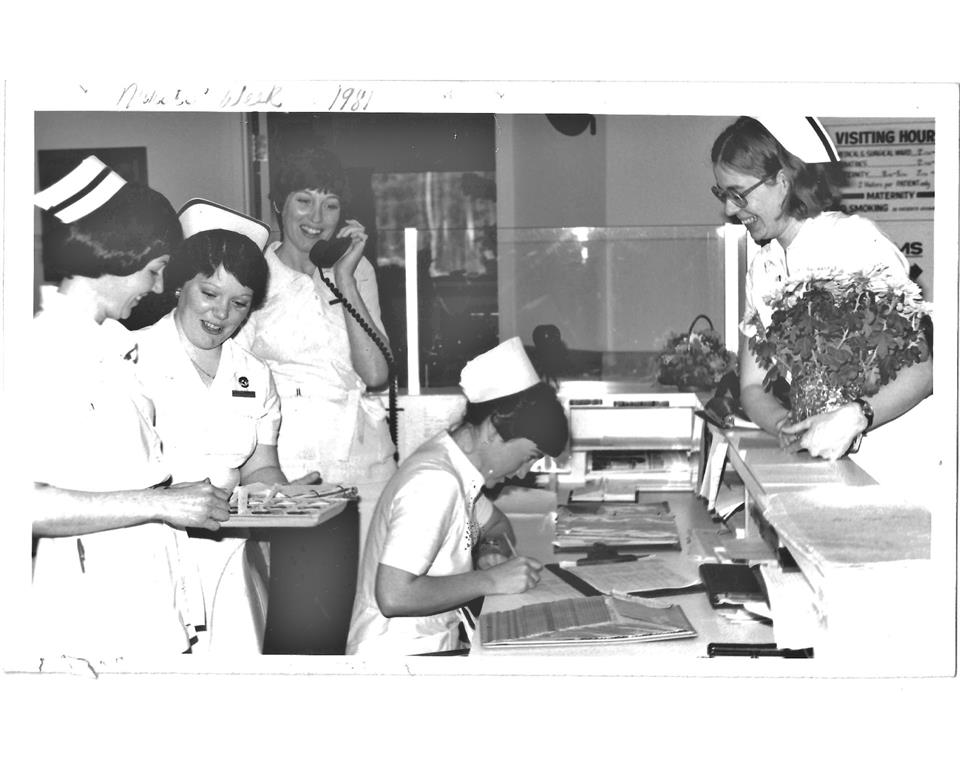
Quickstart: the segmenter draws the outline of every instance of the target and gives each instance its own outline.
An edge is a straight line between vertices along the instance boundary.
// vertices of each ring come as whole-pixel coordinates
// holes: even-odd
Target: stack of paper
[[[638,598],[600,596],[576,598],[524,606],[514,610],[480,614],[480,639],[484,646],[525,646],[620,642],[638,642],[696,637],[696,633],[680,607]]]
[[[632,481],[637,489],[644,490],[684,490],[693,488],[696,481],[697,467],[689,452],[684,450],[635,450],[633,451],[596,451],[590,454],[590,464],[587,480],[600,476]]]
[[[604,594],[613,595],[683,589],[700,583],[699,574],[692,572],[682,573],[667,565],[657,556],[642,556],[635,561],[575,566],[564,566],[563,570]]]
[[[582,486],[571,490],[569,498],[571,503],[588,502],[632,502],[637,500],[637,484],[630,480],[615,479],[603,477],[590,479]]]
[[[890,490],[879,486],[829,488],[777,494],[770,501],[764,517],[776,530],[782,544],[786,545],[810,581],[821,589],[830,573],[852,569],[861,570],[883,565],[930,559],[931,516],[929,510],[909,499],[892,496]]]
[[[674,517],[666,501],[653,503],[633,504],[601,505],[590,511],[574,511],[569,507],[558,507],[554,545],[556,549],[587,549],[595,543],[602,543],[612,547],[670,546],[679,548],[679,535]]]
[[[847,648],[896,646],[908,650],[918,637],[911,622],[896,621],[893,606],[911,606],[918,615],[924,612],[919,604],[931,590],[931,511],[908,498],[892,495],[890,490],[879,486],[835,487],[779,494],[772,498],[764,514],[801,569],[812,590],[813,602],[833,646]]]

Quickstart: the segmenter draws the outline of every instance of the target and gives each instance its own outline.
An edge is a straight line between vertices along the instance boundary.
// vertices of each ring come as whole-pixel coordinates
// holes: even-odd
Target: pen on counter
[[[568,568],[595,565],[614,564],[624,562],[632,562],[641,559],[652,557],[652,553],[643,553],[641,554],[620,555],[615,558],[593,559],[583,558],[576,561],[559,561],[559,566],[563,568]]]
[[[81,572],[85,574],[85,551],[81,539],[77,538],[76,542]]]
[[[774,643],[707,643],[707,657],[736,656],[756,658],[761,657],[804,658],[813,658],[813,649],[781,649]]]

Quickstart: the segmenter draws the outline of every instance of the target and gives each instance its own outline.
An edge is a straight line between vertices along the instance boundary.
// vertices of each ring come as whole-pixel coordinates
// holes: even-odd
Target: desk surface
[[[790,453],[781,449],[776,437],[754,429],[739,429],[719,430],[711,424],[709,430],[729,442],[728,456],[731,464],[744,483],[751,498],[764,508],[772,495],[787,491],[796,491],[832,484],[851,486],[874,485],[876,481],[847,456],[832,462],[808,456],[806,452]]]
[[[695,638],[641,643],[602,644],[551,648],[474,648],[470,655],[485,656],[525,655],[635,656],[671,666],[699,658],[706,659],[707,642],[773,642],[772,628],[759,622],[732,623],[711,607],[704,591],[661,598],[680,605],[699,635]],[[573,558],[568,552],[560,555],[553,552],[554,521],[551,512],[556,509],[556,494],[541,490],[510,488],[496,503],[509,517],[516,533],[518,551],[547,564]],[[676,518],[682,550],[654,550],[666,565],[685,571],[698,566],[690,556],[690,531],[699,528],[716,530],[719,524],[712,522],[703,504],[691,491],[640,494],[640,501],[667,500]],[[520,595],[496,595],[485,598],[483,611],[507,610],[541,601],[580,596],[579,592],[546,570],[544,576],[536,588]],[[709,658],[709,662],[723,662]]]

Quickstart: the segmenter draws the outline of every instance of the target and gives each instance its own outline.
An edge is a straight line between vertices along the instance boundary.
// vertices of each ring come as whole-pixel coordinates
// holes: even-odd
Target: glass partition
[[[540,359],[551,346],[562,359],[554,357],[561,378],[615,381],[653,378],[657,354],[670,332],[686,332],[696,317],[705,315],[729,348],[736,349],[737,294],[745,245],[742,227],[690,226],[497,229],[495,253],[486,242],[479,270],[438,271],[431,244],[438,242],[437,233],[418,228],[415,254],[406,254],[402,264],[380,265],[381,303],[402,386],[410,386],[408,371],[407,307],[411,281],[406,279],[406,263],[419,260],[415,288],[418,331],[417,346],[419,387],[427,389],[457,386],[462,365],[472,356],[515,334],[532,350],[541,343]],[[381,241],[402,238],[402,234],[379,231]],[[457,241],[459,233],[443,232],[444,239]],[[708,320],[700,319],[696,328],[709,328]]]
[[[626,227],[501,230],[498,241],[500,330],[503,336],[517,335],[531,345],[538,326],[555,326],[565,348],[567,377],[609,380],[650,376],[657,353],[669,333],[686,331],[699,314],[710,319],[698,321],[698,329],[712,326],[724,337],[725,244],[723,227]]]

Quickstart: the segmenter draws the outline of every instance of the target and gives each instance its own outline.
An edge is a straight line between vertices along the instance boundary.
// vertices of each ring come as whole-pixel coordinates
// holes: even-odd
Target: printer
[[[644,491],[689,490],[695,488],[697,469],[697,452],[700,446],[700,429],[694,413],[702,404],[695,393],[681,392],[650,382],[563,381],[559,387],[558,396],[565,409],[570,424],[570,443],[565,454],[532,469],[563,476],[556,478],[566,485],[578,485],[604,479]]]

